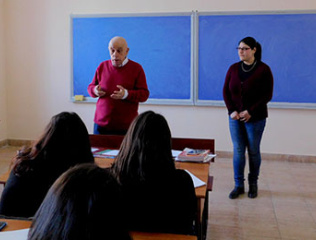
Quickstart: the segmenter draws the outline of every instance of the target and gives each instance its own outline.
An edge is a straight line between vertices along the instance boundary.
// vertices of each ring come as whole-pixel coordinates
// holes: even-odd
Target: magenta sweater
[[[273,89],[273,78],[272,73],[268,65],[260,61],[250,77],[242,82],[239,76],[240,66],[241,62],[239,62],[230,66],[230,67],[226,75],[225,81],[223,89],[223,95],[226,106],[229,114],[235,111],[240,112],[244,110],[247,110],[251,116],[250,121],[262,120],[268,116],[267,103],[272,99]]]
[[[91,97],[97,97],[93,91],[96,85],[101,85],[102,90],[106,92],[106,95],[99,98],[97,102],[94,120],[95,123],[109,130],[127,130],[133,119],[137,116],[139,103],[147,100],[149,96],[149,91],[147,86],[145,74],[141,65],[133,61],[129,60],[127,64],[122,67],[114,67],[109,59],[101,63],[97,69],[94,77],[88,88],[88,92]],[[119,90],[116,85],[120,85],[128,90],[128,97],[123,100],[117,100],[110,97],[114,90]]]

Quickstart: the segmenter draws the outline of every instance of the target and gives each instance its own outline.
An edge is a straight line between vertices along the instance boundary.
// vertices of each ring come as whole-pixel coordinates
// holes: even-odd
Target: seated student
[[[161,115],[151,111],[147,111],[137,116],[131,125],[123,141],[118,155],[110,170],[114,175],[122,186],[123,204],[129,230],[140,231],[163,232],[189,234],[193,234],[193,223],[196,215],[197,203],[194,186],[191,178],[188,173],[183,170],[176,169],[171,149],[171,133],[166,119]]]
[[[63,112],[55,115],[47,126],[42,136],[30,147],[23,147],[17,154],[12,163],[12,169],[8,180],[2,194],[0,204],[0,214],[8,216],[21,217],[32,217],[35,213],[42,202],[49,188],[61,174],[72,166],[81,163],[94,162],[90,144],[88,132],[80,117],[75,113],[67,112]]]
[[[60,176],[52,186],[48,192],[42,204],[36,214],[28,234],[28,240],[96,240],[100,239],[109,240],[131,240],[122,218],[120,202],[120,192],[119,185],[114,177],[107,171],[93,164],[81,164],[70,169]]]

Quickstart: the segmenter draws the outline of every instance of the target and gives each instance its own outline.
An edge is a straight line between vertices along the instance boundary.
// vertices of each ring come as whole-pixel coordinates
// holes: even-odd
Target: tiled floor
[[[255,199],[249,199],[246,193],[238,199],[232,200],[227,197],[233,186],[233,173],[231,159],[217,157],[214,163],[211,163],[210,174],[214,176],[213,190],[209,196],[209,208],[210,208],[207,240],[275,240],[279,239],[286,240],[316,240],[316,163],[305,163],[280,161],[262,159],[261,171],[259,183],[259,196]],[[7,147],[5,148],[0,148],[0,174],[7,171],[9,163],[18,148],[16,147]]]
[[[255,199],[249,199],[246,193],[240,198],[234,200],[228,199],[228,194],[233,188],[233,172],[231,159],[223,158],[216,158],[215,162],[211,164],[210,173],[214,176],[213,191],[209,194],[210,204],[208,240],[229,239],[274,240],[278,239],[289,240],[316,240],[316,163],[307,163],[267,160],[263,159],[261,169],[259,184],[259,196]]]

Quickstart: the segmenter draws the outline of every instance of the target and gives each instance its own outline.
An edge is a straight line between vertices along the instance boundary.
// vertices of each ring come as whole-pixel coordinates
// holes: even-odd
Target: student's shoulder
[[[184,170],[180,169],[176,169],[175,173],[175,177],[178,178],[176,179],[182,182],[192,182],[192,179],[188,172]]]
[[[15,195],[19,196],[21,194],[25,194],[28,190],[30,186],[37,185],[37,181],[36,183],[34,176],[33,178],[33,174],[19,174],[17,173],[13,170],[11,170],[11,171],[8,178],[3,192],[3,196],[10,195]],[[35,179],[38,180],[40,179]]]
[[[176,172],[175,177],[173,181],[173,191],[174,191],[178,194],[183,194],[185,195],[190,194],[194,192],[194,186],[193,181],[189,173],[184,170],[177,169]]]

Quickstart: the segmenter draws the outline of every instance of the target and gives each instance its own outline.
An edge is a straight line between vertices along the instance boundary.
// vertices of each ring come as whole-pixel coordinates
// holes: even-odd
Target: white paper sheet
[[[91,152],[94,152],[100,150],[97,148],[91,147]]]
[[[112,156],[117,156],[119,152],[119,150],[111,150],[107,151],[101,154]]]
[[[185,170],[191,177],[193,181],[194,185],[195,188],[206,185],[206,183],[201,180],[194,175],[190,172],[187,170]]]
[[[172,150],[172,155],[174,158],[178,158],[176,157],[183,151],[177,150]]]
[[[0,232],[0,240],[26,240],[27,238],[28,233],[29,229],[21,229],[23,230],[18,230],[10,231]]]

